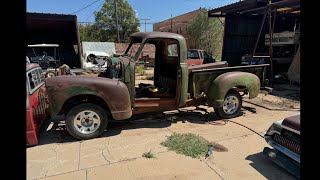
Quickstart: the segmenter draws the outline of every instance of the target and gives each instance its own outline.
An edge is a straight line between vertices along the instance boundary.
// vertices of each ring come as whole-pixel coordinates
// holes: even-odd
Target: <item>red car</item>
[[[26,63],[26,102],[27,102],[26,107],[26,145],[38,145],[38,133],[40,128],[42,124],[46,118],[48,105],[46,95],[45,82],[45,78],[44,73],[39,65],[31,63]]]
[[[215,61],[215,59],[208,53],[204,50],[196,49],[188,49],[187,52],[187,62],[188,66],[200,65],[203,64],[214,63]]]
[[[188,66],[200,65],[203,64],[204,59],[203,58],[203,54],[199,51],[201,50],[195,49],[188,49],[187,52],[187,62]]]

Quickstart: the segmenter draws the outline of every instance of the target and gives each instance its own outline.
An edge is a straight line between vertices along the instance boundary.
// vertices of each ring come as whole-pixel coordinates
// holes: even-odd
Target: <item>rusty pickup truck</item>
[[[250,99],[257,96],[260,90],[265,84],[265,72],[268,64],[232,67],[227,67],[227,63],[213,63],[196,66],[188,66],[186,62],[187,56],[186,40],[183,36],[174,33],[156,32],[138,32],[131,35],[131,41],[125,53],[120,55],[116,54],[107,60],[107,68],[96,77],[88,76],[59,76],[46,79],[46,85],[50,106],[51,116],[62,115],[66,115],[66,127],[69,133],[74,137],[78,139],[88,139],[100,136],[107,127],[109,120],[124,120],[128,119],[133,115],[149,112],[162,111],[177,109],[183,107],[204,104],[213,107],[216,114],[222,118],[232,118],[238,115],[242,106],[242,95],[248,94]],[[135,63],[144,46],[150,43],[156,47],[155,58],[154,78],[152,84],[141,84],[137,87],[135,83]],[[130,56],[131,49],[138,44],[139,48],[134,55]]]

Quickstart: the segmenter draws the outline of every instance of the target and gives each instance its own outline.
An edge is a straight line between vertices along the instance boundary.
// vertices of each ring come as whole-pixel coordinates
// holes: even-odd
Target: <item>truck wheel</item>
[[[108,124],[108,116],[106,110],[105,110],[101,107],[95,104],[89,103],[85,103],[87,104],[81,104],[74,107],[69,111],[66,117],[66,127],[68,132],[75,138],[81,140],[89,139],[98,137],[99,136],[103,133],[106,128]]]
[[[236,117],[240,111],[240,110],[242,106],[242,99],[238,91],[232,89],[230,90],[229,90],[224,99],[224,102],[222,107],[214,108],[214,110],[218,117],[227,119]]]

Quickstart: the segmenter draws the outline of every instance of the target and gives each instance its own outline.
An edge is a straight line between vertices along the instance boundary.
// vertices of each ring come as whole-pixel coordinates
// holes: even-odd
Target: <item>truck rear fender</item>
[[[224,99],[225,96],[230,89],[235,88],[242,88],[240,89],[246,88],[249,94],[249,98],[251,99],[257,97],[259,93],[260,89],[260,79],[255,74],[244,72],[229,72],[222,74],[215,79],[213,81],[210,85],[207,94],[209,101],[210,105],[214,106],[215,107],[220,107],[223,105]]]

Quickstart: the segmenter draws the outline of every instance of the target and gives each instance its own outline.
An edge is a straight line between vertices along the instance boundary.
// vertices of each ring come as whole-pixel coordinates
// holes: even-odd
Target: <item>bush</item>
[[[136,67],[136,73],[141,76],[147,75],[146,74],[146,73],[145,69],[143,65],[140,65]]]

